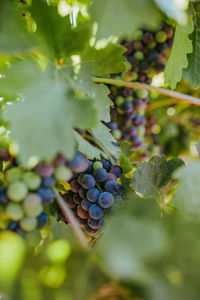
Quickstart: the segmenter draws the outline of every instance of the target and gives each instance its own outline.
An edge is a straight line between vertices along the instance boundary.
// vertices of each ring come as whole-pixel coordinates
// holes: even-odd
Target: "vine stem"
[[[148,104],[145,110],[146,111],[151,111],[158,108],[165,106],[167,106],[180,103],[180,100],[178,99],[163,99],[160,101],[158,101]],[[186,101],[184,104],[185,106]],[[188,102],[187,103],[188,105]]]
[[[82,247],[87,248],[88,248],[88,243],[86,237],[81,228],[78,222],[74,216],[71,210],[66,204],[63,198],[60,194],[56,188],[53,188],[56,199],[59,206],[65,218],[68,219],[73,231],[79,242]]]
[[[103,83],[112,85],[123,86],[132,88],[137,89],[142,89],[150,91],[155,91],[161,94],[174,98],[181,100],[185,102],[199,106],[200,106],[200,99],[195,97],[178,92],[177,92],[162,88],[157,88],[150,85],[136,82],[128,82],[120,80],[106,78],[102,78],[94,77],[93,80],[96,83]]]

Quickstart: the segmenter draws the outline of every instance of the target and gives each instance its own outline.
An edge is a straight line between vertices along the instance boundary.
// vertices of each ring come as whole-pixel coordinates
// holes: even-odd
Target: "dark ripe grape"
[[[86,199],[87,190],[86,190],[82,188],[80,188],[79,191],[79,195],[82,199]]]
[[[149,56],[148,61],[150,64],[153,64],[157,62],[159,57],[158,53],[155,51],[153,52],[155,53],[153,53]]]
[[[79,184],[77,179],[74,179],[70,181],[70,188],[72,192],[77,193],[78,193],[81,186],[79,185],[81,184]]]
[[[165,65],[162,63],[158,63],[155,65],[155,69],[157,73],[163,72],[165,68]]]
[[[122,135],[121,140],[124,141],[128,140],[129,136],[128,133],[124,132]]]
[[[9,224],[7,228],[8,231],[14,231],[15,232],[19,226],[19,222],[13,222]]]
[[[125,43],[121,45],[125,48],[126,48],[126,50],[125,54],[130,54],[131,53],[133,49],[130,43]]]
[[[87,200],[83,199],[81,202],[81,206],[84,210],[88,211],[90,207],[92,204],[92,203]]]
[[[82,153],[78,152],[76,152],[74,157],[70,163],[68,164],[72,171],[76,173],[81,173],[87,170],[89,166],[89,162],[87,158]]]
[[[143,38],[144,43],[148,44],[152,43],[154,39],[153,34],[152,34],[148,32],[146,33],[144,33]]]
[[[115,109],[111,108],[110,113],[110,114],[113,118],[117,118],[117,113]],[[116,102],[117,100],[118,99],[115,100]],[[124,102],[124,101],[125,100],[121,101]],[[122,97],[122,99],[123,99],[123,98]],[[118,101],[119,101],[120,100],[118,100]],[[117,102],[116,103],[117,105]],[[121,103],[120,102],[120,104],[121,104]]]
[[[0,149],[0,160],[3,161],[9,161],[13,158],[12,157],[10,154],[8,149],[6,148],[2,148],[4,149]]]
[[[68,192],[68,193],[64,195],[64,199],[66,202],[68,206],[68,207],[72,208],[72,209],[76,207],[78,205],[74,202],[73,198],[73,194],[72,194]]]
[[[122,186],[115,181],[110,181],[106,183],[104,188],[106,192],[108,192],[114,195],[118,194],[120,191],[120,186]]]
[[[14,231],[17,233],[17,234],[24,238],[26,236],[26,232],[22,229],[19,227]]]
[[[117,181],[117,178],[115,174],[113,173],[108,173],[107,177],[106,182],[113,181]]]
[[[100,194],[100,193],[99,189],[95,188],[92,188],[88,190],[86,196],[89,201],[93,203],[95,203],[97,200]]]
[[[81,184],[81,178],[86,174],[84,173],[82,174],[80,174],[77,179],[79,184]]]
[[[21,3],[25,5],[27,4],[26,0],[20,0]]]
[[[42,203],[45,205],[47,205],[53,202],[54,200],[54,195],[53,191],[49,188],[46,188],[42,187],[37,191],[38,195],[42,198]]]
[[[107,122],[107,127],[112,130],[118,129],[116,128],[118,127],[116,122],[112,121],[108,123]]]
[[[53,164],[43,163],[45,162],[38,164],[35,169],[36,173],[40,175],[40,176],[45,178],[50,176],[53,175],[54,169],[54,168]]]
[[[80,204],[83,199],[81,198],[79,194],[73,194],[73,202],[78,205]]]
[[[38,229],[42,229],[48,222],[48,215],[46,213],[42,212],[37,218],[38,223],[37,227]]]
[[[64,156],[62,154],[58,154],[54,160],[53,162],[54,166],[66,165],[64,164],[66,164],[66,160]]]
[[[105,192],[101,193],[98,199],[98,201],[99,205],[103,208],[107,208],[111,207],[114,203],[114,199],[113,195],[109,192]],[[109,184],[109,183],[110,182],[106,183]],[[115,184],[117,183],[115,182],[114,182]]]
[[[55,185],[55,178],[52,176],[48,176],[50,177],[43,178],[42,181],[42,186],[48,188],[49,188]]]
[[[137,133],[137,127],[135,126],[131,126],[129,129],[129,135],[132,136],[136,135]]]
[[[131,113],[127,114],[126,113],[126,118],[129,119],[133,120],[132,119],[136,116],[136,112],[134,109]]]
[[[87,174],[83,176],[80,181],[82,187],[85,189],[89,190],[89,189],[94,187],[96,182],[94,177],[91,175]],[[95,172],[97,170],[96,168]]]
[[[122,91],[123,96],[126,97],[132,96],[133,93],[131,88],[125,87],[124,87]]]
[[[93,218],[88,218],[88,219],[87,223],[90,228],[94,229],[98,229],[99,227],[99,221],[97,220],[91,219]]]
[[[116,175],[117,178],[121,177],[122,173],[122,170],[120,166],[112,166],[111,171],[112,173]]]
[[[168,53],[169,49],[169,47],[167,43],[163,43],[163,44],[158,45],[158,49],[160,53],[165,55],[166,54]]]
[[[81,207],[78,207],[77,210],[77,214],[80,218],[84,219],[88,219],[89,215],[89,213]]]
[[[131,113],[133,109],[133,106],[131,102],[127,101],[126,100],[123,104],[122,102],[121,109],[121,110],[127,113]]]
[[[145,104],[143,100],[138,98],[136,98],[133,103],[135,109],[144,109],[145,108]]]
[[[87,220],[85,219],[83,219],[78,216],[78,221],[81,227],[85,227],[87,224]]]
[[[6,190],[4,190],[0,192],[0,205],[6,205],[9,201],[8,196],[7,198]]]
[[[92,173],[93,171],[93,163],[90,159],[89,161],[89,165],[87,171],[87,173]]]
[[[168,39],[173,37],[174,32],[173,28],[169,27],[165,26],[167,27],[164,27],[164,30],[166,34]]]
[[[93,204],[90,206],[89,213],[90,217],[93,219],[97,220],[101,219],[104,215],[104,210],[97,204]]]
[[[142,50],[143,46],[142,42],[138,41],[133,43],[133,48],[136,50]]]
[[[107,173],[109,171],[112,165],[110,161],[106,159],[104,159],[100,162],[102,162],[104,169],[106,169]]]
[[[107,176],[107,171],[103,168],[98,168],[94,170],[94,176],[97,182],[104,182],[106,180]]]
[[[140,73],[139,76],[139,81],[141,82],[145,82],[146,80],[146,75],[142,73]]]
[[[149,71],[150,67],[149,63],[146,61],[144,61],[140,63],[140,71],[143,73],[147,73]]]
[[[87,226],[86,226],[85,230],[88,235],[95,237],[98,235],[99,231],[98,229],[92,229],[91,227]]]

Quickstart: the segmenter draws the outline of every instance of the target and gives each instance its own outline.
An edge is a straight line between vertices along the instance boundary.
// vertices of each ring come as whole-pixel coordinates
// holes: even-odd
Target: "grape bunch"
[[[5,224],[5,229],[16,232],[24,237],[27,232],[31,232],[36,229],[40,229],[46,225],[48,221],[48,216],[44,211],[46,206],[51,205],[54,201],[54,195],[53,186],[61,181],[66,181],[70,180],[74,172],[83,172],[88,169],[89,161],[82,153],[77,152],[72,160],[68,162],[61,154],[57,155],[53,162],[49,163],[42,162],[38,164],[31,170],[27,170],[17,165],[15,158],[12,158],[7,149],[2,149],[0,152],[0,158],[4,161],[10,161],[10,166],[5,170],[4,174],[3,183],[0,189],[0,207],[1,219],[3,219]]]
[[[170,49],[172,47],[174,32],[173,28],[164,23],[159,31],[155,32],[150,32],[146,30],[139,30],[135,32],[132,41],[122,40],[121,45],[127,49],[124,55],[127,59],[129,70],[116,76],[125,81],[137,81],[142,83],[151,84],[153,76],[164,71],[167,57]],[[109,86],[110,92],[110,99],[112,100],[113,104],[111,108],[111,121],[106,124],[111,130],[114,137],[121,143],[127,141],[131,143],[132,148],[137,148],[141,146],[146,131],[145,124],[146,124],[145,111],[149,98],[149,93],[145,90],[136,90],[126,87],[121,87]]]
[[[109,160],[104,159],[100,161],[93,161],[89,160],[89,165],[88,169],[84,172],[80,174],[76,174],[70,182],[70,190],[63,196],[68,206],[72,209],[75,216],[79,222],[81,227],[83,227],[85,231],[89,236],[96,237],[98,236],[102,225],[107,215],[109,215],[117,202],[119,203],[123,200],[122,195],[123,194],[122,185],[118,181],[122,174],[120,166],[116,165],[112,165]],[[68,222],[64,217],[61,218],[65,221]]]

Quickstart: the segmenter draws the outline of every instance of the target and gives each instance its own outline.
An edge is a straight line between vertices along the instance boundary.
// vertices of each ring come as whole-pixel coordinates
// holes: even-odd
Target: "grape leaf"
[[[89,129],[97,125],[97,112],[95,106],[94,101],[90,99],[78,99],[74,98],[71,88],[70,82],[66,82],[61,74],[54,74],[54,70],[50,69],[42,72],[31,61],[25,62],[18,62],[14,64],[12,68],[5,71],[5,77],[0,79],[0,91],[10,85],[9,93],[20,93],[25,97],[25,101],[19,101],[8,108],[5,116],[11,126],[11,137],[19,143],[20,147],[20,158],[22,162],[26,162],[31,156],[35,155],[42,159],[51,159],[56,153],[61,152],[69,158],[71,158],[74,152],[75,143],[73,127],[77,127],[81,129]],[[71,72],[70,67],[68,77]],[[12,80],[16,77],[16,81]]]
[[[171,177],[172,173],[179,167],[184,164],[182,160],[177,158],[174,158],[168,161],[167,162],[165,157],[154,156],[148,162],[138,163],[136,171],[133,173],[133,177],[131,183],[132,188],[134,188],[137,192],[141,193],[146,196],[157,196],[160,192],[160,188],[163,193],[166,194],[172,186],[173,186],[174,182]]]
[[[189,35],[193,30],[193,25],[192,18],[190,17],[187,25],[183,26],[178,24],[176,28],[175,34],[174,41],[171,53],[167,62],[164,74],[164,79],[166,84],[167,84],[173,89],[175,88],[177,83],[181,80],[182,76],[183,68],[187,68],[188,65],[187,54],[192,52],[193,48],[192,46],[192,42],[189,37]]]
[[[78,52],[83,49],[88,41],[90,33],[90,29],[88,25],[81,25],[74,29],[72,29],[69,16],[63,17],[58,13],[57,7],[48,6],[47,3],[40,0],[34,0],[29,10],[30,10],[32,16],[36,22],[37,26],[36,33],[41,37],[41,41],[45,44],[47,51],[50,49],[56,57],[65,57]]]
[[[119,162],[124,174],[129,173],[133,168],[129,159],[123,152],[120,152],[119,161]]]
[[[160,7],[161,10],[171,18],[175,20],[180,24],[186,24],[187,20],[187,15],[183,8],[180,7],[176,1],[170,0],[167,1],[163,0],[155,0],[156,4]],[[185,8],[186,10],[186,7]]]
[[[105,157],[105,152],[104,154],[101,150],[94,146],[81,136],[79,133],[75,132],[74,133],[77,144],[77,150],[81,151],[84,154],[90,159],[101,159],[101,157]]]
[[[195,216],[199,218],[200,214],[200,197],[199,199],[200,191],[199,178],[200,166],[200,162],[196,161],[194,162],[190,162],[186,167],[176,171],[174,175],[174,178],[178,179],[182,182],[181,183],[174,197],[173,201],[174,205],[187,217],[188,216],[196,217]]]
[[[183,70],[183,75],[184,79],[189,81],[190,84],[193,88],[198,86],[200,83],[200,76],[199,72],[200,66],[200,3],[195,3],[194,5],[193,3],[193,8],[194,14],[193,12],[194,24],[194,30],[190,37],[192,41],[193,47],[193,53],[187,56],[188,60],[188,64],[187,69]]]
[[[110,154],[116,158],[118,157],[118,149],[116,146],[116,141],[110,132],[110,128],[109,130],[103,123],[99,123],[97,127],[92,130],[91,131],[91,132],[94,137],[96,141],[103,149],[106,154]]]
[[[0,47],[0,51],[4,54],[16,54],[23,53],[30,49],[34,45],[33,40],[33,36],[25,30],[25,25],[23,22],[22,17],[15,7],[12,5],[10,0],[1,0],[0,3],[0,41],[1,39]]]
[[[156,7],[153,1],[147,0],[122,0],[100,0],[94,0],[90,10],[92,21],[97,22],[98,26],[97,33],[97,39],[106,38],[112,35],[115,35],[121,37],[131,36],[135,30],[142,26],[150,28],[155,29],[160,21],[160,16]]]

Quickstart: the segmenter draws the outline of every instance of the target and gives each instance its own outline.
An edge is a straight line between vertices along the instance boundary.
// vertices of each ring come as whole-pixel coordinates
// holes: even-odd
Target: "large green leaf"
[[[5,77],[0,79],[0,90],[5,90],[5,94],[8,86],[12,86],[8,92],[14,94],[21,93],[25,99],[24,101],[19,101],[8,108],[5,117],[9,121],[11,128],[11,137],[19,143],[20,147],[20,159],[24,162],[32,156],[35,155],[42,159],[52,158],[56,153],[61,152],[71,159],[74,151],[75,143],[73,127],[77,127],[81,129],[89,129],[97,125],[97,112],[95,108],[95,104],[93,100],[85,99],[80,99],[74,98],[71,89],[70,81],[66,82],[61,74],[57,73],[52,69],[48,69],[43,73],[31,62],[17,62],[11,69],[7,69],[5,73]],[[68,72],[71,74],[70,67]]]
[[[187,68],[188,65],[187,54],[192,52],[193,51],[192,42],[189,37],[189,34],[191,34],[193,30],[193,22],[191,17],[190,17],[187,25],[183,26],[178,24],[176,28],[173,46],[172,50],[165,68],[164,77],[165,83],[169,85],[172,89],[174,89],[179,81],[180,81],[182,77],[182,73],[184,68]]]
[[[92,20],[98,24],[97,38],[107,38],[112,35],[123,37],[132,35],[136,29],[142,26],[145,27],[156,28],[160,20],[159,14],[157,9],[153,1],[149,0],[122,0],[124,1],[118,0],[94,0],[90,11]]]
[[[188,66],[186,70],[183,70],[183,75],[184,79],[188,80],[191,86],[193,87],[197,87],[200,83],[200,71],[199,73],[200,67],[200,3],[198,2],[192,5],[193,9],[194,26],[194,30],[191,36],[190,37],[192,41],[193,47],[193,53],[189,54],[187,58],[188,58]]]

